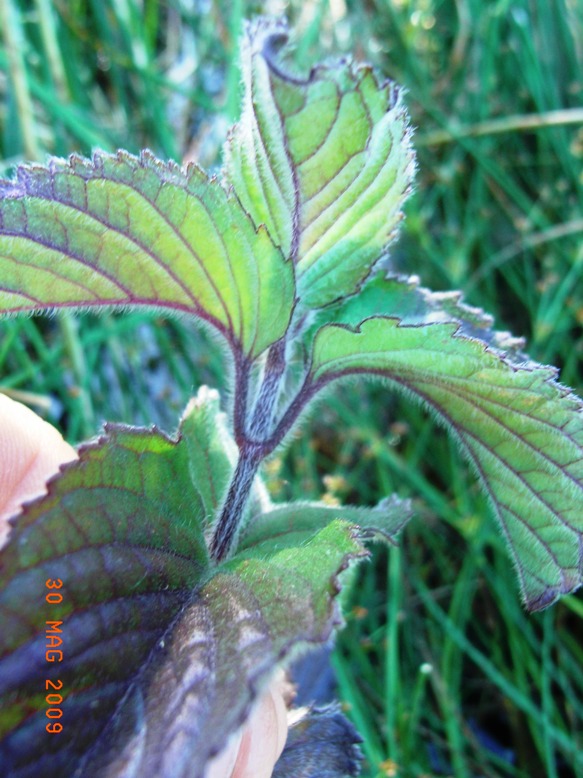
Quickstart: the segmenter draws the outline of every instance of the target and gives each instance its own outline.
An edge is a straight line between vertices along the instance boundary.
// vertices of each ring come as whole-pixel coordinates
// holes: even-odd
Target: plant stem
[[[228,492],[220,515],[216,524],[210,544],[210,555],[216,562],[220,562],[228,556],[236,539],[237,531],[239,527],[244,507],[250,492],[256,473],[263,458],[261,448],[249,446],[241,450],[235,471],[232,477]]]
[[[303,385],[283,413],[271,435],[263,441],[263,448],[265,452],[265,456],[276,448],[296,421],[302,411],[307,405],[309,401],[321,388],[321,384],[312,383],[308,375]]]
[[[249,374],[250,366],[248,360],[242,358],[236,354],[235,377],[235,393],[233,417],[234,438],[240,450],[245,446],[246,438],[246,421],[248,400],[249,384]]]
[[[285,349],[285,337],[271,346],[268,353],[261,383],[248,426],[245,424],[248,401],[250,363],[243,360],[236,365],[236,378],[234,416],[235,439],[239,448],[239,458],[219,517],[215,525],[210,545],[210,556],[217,562],[224,560],[233,549],[245,506],[256,474],[263,459],[273,451],[298,415],[314,387],[306,382],[295,399],[278,422],[274,431],[274,416],[281,380],[286,368]]]
[[[276,400],[278,396],[280,383],[286,367],[285,354],[285,339],[282,339],[271,346],[268,353],[262,382],[254,408],[249,427],[249,438],[255,442],[263,443],[271,431]]]
[[[268,353],[263,376],[248,428],[245,423],[248,398],[249,364],[244,361],[236,365],[236,379],[234,421],[235,437],[240,453],[222,509],[214,530],[210,545],[211,558],[218,562],[226,558],[232,550],[254,478],[261,462],[272,449],[264,444],[271,431],[275,404],[278,395],[279,385],[286,366],[285,357],[285,338],[272,345]]]

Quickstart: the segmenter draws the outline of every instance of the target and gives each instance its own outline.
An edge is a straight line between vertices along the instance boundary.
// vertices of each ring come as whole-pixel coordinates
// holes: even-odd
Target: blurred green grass
[[[102,148],[151,149],[161,157],[196,158],[205,166],[217,166],[228,122],[237,116],[240,83],[235,58],[243,18],[259,13],[285,13],[297,30],[295,57],[304,68],[323,55],[353,52],[405,86],[416,135],[419,170],[416,195],[407,204],[407,221],[392,254],[395,269],[419,274],[424,284],[436,289],[462,288],[469,302],[495,314],[497,326],[526,337],[532,358],[561,367],[562,380],[582,394],[583,312],[583,172],[583,6],[579,0],[317,0],[306,3],[181,0],[0,0],[0,174],[8,175],[17,162]],[[512,566],[473,477],[449,441],[426,415],[375,386],[353,384],[330,395],[291,445],[268,465],[270,485],[276,499],[313,498],[372,504],[392,491],[415,498],[417,513],[398,548],[377,552],[346,594],[348,618],[333,659],[342,699],[365,739],[366,777],[583,777],[583,600],[572,595],[543,615],[527,616],[521,607]],[[224,365],[210,338],[187,322],[132,314],[4,321],[0,330],[0,387],[29,402],[75,442],[96,433],[104,419],[174,428],[180,409],[200,383],[225,386]]]

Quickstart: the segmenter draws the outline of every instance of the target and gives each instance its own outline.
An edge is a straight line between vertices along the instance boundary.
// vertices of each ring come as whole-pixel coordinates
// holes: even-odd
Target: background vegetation
[[[419,159],[418,186],[392,259],[395,269],[419,274],[425,286],[462,289],[468,301],[495,314],[497,326],[526,337],[532,358],[561,367],[563,381],[583,395],[583,252],[580,245],[583,228],[583,4],[578,0],[319,0],[265,3],[231,0],[0,0],[0,174],[7,175],[19,161],[123,147],[135,152],[146,145],[162,157],[197,159],[203,166],[218,165],[226,127],[238,114],[239,82],[235,56],[243,18],[259,13],[286,13],[297,30],[296,58],[303,68],[323,54],[353,52],[407,87]],[[347,625],[333,657],[341,697],[365,739],[366,776],[476,776],[583,777],[583,600],[573,595],[543,615],[527,616],[521,608],[513,569],[473,477],[448,440],[423,413],[372,385],[347,387],[330,396],[300,437],[266,467],[275,499],[314,498],[372,504],[391,491],[415,497],[417,512],[399,547],[379,554],[361,571],[349,595]],[[224,366],[205,336],[185,322],[134,315],[6,321],[0,328],[0,387],[32,405],[74,441],[94,435],[104,419],[174,427],[179,411],[198,384],[224,385]]]

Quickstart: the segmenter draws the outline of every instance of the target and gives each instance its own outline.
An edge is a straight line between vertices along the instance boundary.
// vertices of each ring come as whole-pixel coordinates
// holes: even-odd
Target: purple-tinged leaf
[[[203,778],[207,761],[221,751],[230,735],[243,724],[254,701],[272,676],[276,665],[287,662],[298,649],[325,643],[341,621],[334,599],[339,590],[338,575],[352,560],[366,555],[353,526],[336,520],[299,546],[291,542],[276,552],[260,545],[225,564],[190,600],[172,632],[157,644],[156,649],[108,728],[79,767],[75,777],[127,778],[138,775],[144,778]]]
[[[373,508],[350,506],[330,506],[323,503],[298,501],[294,503],[272,505],[271,509],[254,518],[245,529],[240,542],[240,549],[252,548],[259,544],[264,548],[270,547],[277,550],[280,543],[289,544],[291,540],[299,546],[334,519],[348,521],[359,527],[360,538],[370,541],[380,540],[394,544],[397,537],[413,513],[410,500],[401,500],[395,495],[381,501],[379,505]]]
[[[99,442],[81,447],[79,460],[63,467],[62,474],[49,481],[48,495],[30,503],[16,519],[7,544],[0,553],[0,698],[0,762],[3,774],[18,778],[30,775],[56,776],[66,774],[101,731],[138,670],[209,568],[208,553],[202,530],[205,506],[191,476],[206,477],[204,472],[195,473],[183,438],[191,425],[187,416],[182,425],[183,437],[175,441],[154,430],[137,430],[109,425]],[[46,718],[52,692],[62,697],[62,718]],[[45,726],[58,722],[63,725],[63,732],[50,735]]]
[[[219,182],[192,165],[184,169],[172,163],[164,164],[145,151],[138,158],[121,151],[112,156],[98,151],[90,161],[73,156],[67,161],[52,159],[47,166],[33,165],[18,168],[15,180],[0,182],[0,312],[39,311],[50,309],[145,306],[198,316],[216,326],[234,347],[254,358],[286,332],[294,303],[294,271],[263,228],[256,229],[236,198],[228,194]]]
[[[272,778],[346,778],[359,775],[362,758],[358,745],[362,740],[353,726],[335,705],[325,708],[311,710],[308,714],[290,728],[285,748],[275,767]]]
[[[513,555],[526,605],[531,610],[539,610],[582,584],[583,565],[583,413],[581,400],[556,381],[556,370],[520,360],[515,340],[488,335],[481,340],[463,335],[469,328],[474,336],[484,328],[477,314],[463,313],[457,301],[445,300],[440,316],[451,321],[435,321],[440,298],[436,297],[427,315],[431,323],[423,323],[423,316],[417,313],[417,323],[405,325],[397,318],[377,317],[361,321],[355,329],[335,323],[322,327],[316,335],[309,381],[312,393],[335,379],[357,374],[385,377],[391,386],[424,403],[455,436],[477,473]],[[507,341],[511,347],[507,355],[494,347]],[[392,314],[399,316],[397,299]]]
[[[357,291],[393,237],[401,217],[401,207],[411,188],[414,168],[407,117],[398,88],[392,83],[380,83],[369,66],[357,66],[347,60],[316,66],[305,80],[290,74],[278,60],[277,51],[288,38],[285,23],[262,18],[248,26],[242,48],[242,67],[245,92],[241,119],[232,132],[225,149],[225,176],[256,223],[266,225],[274,240],[295,263],[300,305],[315,309]]]
[[[481,340],[489,346],[504,352],[505,357],[521,364],[529,360],[522,352],[525,344],[523,339],[514,337],[509,333],[493,329],[494,319],[481,309],[463,303],[461,291],[437,292],[421,287],[418,276],[402,276],[381,272],[368,282],[359,294],[341,302],[328,312],[325,323],[343,324],[355,328],[366,318],[395,315],[404,325],[423,325],[434,323],[454,322],[459,325],[458,334]]]
[[[283,532],[280,520],[277,542],[267,534],[218,569],[210,565],[203,531],[210,529],[233,469],[233,444],[223,425],[216,394],[204,388],[188,407],[175,440],[159,432],[109,425],[100,441],[81,447],[79,458],[48,483],[48,494],[28,504],[14,520],[7,545],[0,551],[0,703],[0,762],[2,773],[14,778],[72,776],[202,777],[209,760],[219,753],[242,723],[279,664],[289,661],[298,649],[326,643],[341,620],[334,598],[339,590],[338,574],[353,560],[366,556],[360,528],[329,513],[302,533]],[[382,510],[374,524],[385,529],[397,521]],[[262,497],[259,483],[250,501],[253,512],[258,512]]]

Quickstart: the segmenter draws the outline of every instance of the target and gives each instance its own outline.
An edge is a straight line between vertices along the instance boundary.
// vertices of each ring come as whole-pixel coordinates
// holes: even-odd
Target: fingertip
[[[244,729],[238,756],[231,778],[270,778],[276,763],[286,743],[288,730],[286,698],[288,687],[283,671],[279,670],[267,690],[257,703]]]
[[[58,469],[60,464],[75,459],[77,454],[56,429],[25,406],[0,393],[0,547],[4,542],[9,530],[6,519],[15,514],[23,503],[43,493],[46,482]]]

